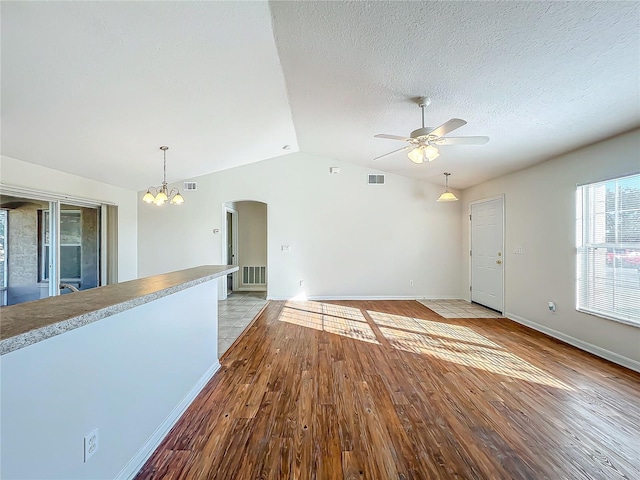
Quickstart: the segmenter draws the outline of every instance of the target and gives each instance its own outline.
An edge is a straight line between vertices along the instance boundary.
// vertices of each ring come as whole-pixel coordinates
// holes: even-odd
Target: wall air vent
[[[242,283],[245,285],[266,285],[266,266],[244,266],[242,272]]]
[[[183,190],[186,191],[193,191],[197,190],[197,182],[184,182],[183,185]]]
[[[369,174],[368,177],[368,184],[371,185],[383,185],[385,182],[385,175],[383,174]]]

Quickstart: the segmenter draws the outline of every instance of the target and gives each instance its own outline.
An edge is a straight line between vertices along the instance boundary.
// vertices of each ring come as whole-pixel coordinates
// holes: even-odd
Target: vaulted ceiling
[[[138,191],[158,181],[163,162],[158,146],[167,144],[168,181],[184,179],[300,150],[399,174],[441,183],[443,171],[451,171],[451,186],[463,188],[640,126],[640,5],[634,2],[2,2],[2,141],[1,154]],[[378,132],[406,136],[421,125],[420,111],[414,99],[426,95],[433,100],[426,112],[426,124],[434,127],[455,116],[469,123],[450,135],[488,135],[492,139],[484,146],[441,147],[441,156],[430,164],[413,165],[402,152],[374,161],[375,157],[403,146],[400,142],[373,138]]]

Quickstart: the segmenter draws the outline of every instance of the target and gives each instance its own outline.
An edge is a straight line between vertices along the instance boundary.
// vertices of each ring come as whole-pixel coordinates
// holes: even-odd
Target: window
[[[82,218],[80,210],[62,210],[60,214],[60,279],[64,282],[80,282],[82,274],[81,271],[82,247]],[[41,253],[40,278],[47,281],[49,277],[49,244],[50,240],[49,227],[49,211],[43,211],[40,217],[42,219],[40,228],[41,234]]]
[[[633,175],[578,187],[576,203],[577,211],[577,306],[578,310],[640,326],[640,175]]]

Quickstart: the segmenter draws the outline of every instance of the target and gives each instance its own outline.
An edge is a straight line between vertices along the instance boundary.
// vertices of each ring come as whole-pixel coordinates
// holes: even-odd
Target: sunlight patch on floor
[[[365,322],[367,321],[360,309],[335,304],[331,304],[314,301],[302,301],[293,299],[285,302],[285,307],[296,309],[303,311],[320,313],[336,317],[338,317]]]
[[[376,311],[366,311],[376,324],[401,329],[443,337],[471,343],[483,345],[496,348],[501,348],[499,345],[480,335],[470,328],[462,326],[449,324],[422,319],[378,312]]]
[[[287,302],[280,314],[278,320],[300,326],[330,333],[374,344],[379,344],[374,332],[360,311],[349,307],[343,307],[334,305],[322,304],[318,302]],[[334,316],[323,313],[324,311],[336,313],[342,313],[354,317],[358,316],[351,310],[357,310],[362,320]],[[323,307],[340,307],[338,308],[325,308]]]
[[[571,388],[543,371],[504,349],[488,348],[482,345],[475,345],[458,341],[385,327],[380,327],[381,332],[394,348],[417,354],[432,356],[442,360],[494,373],[567,390]]]
[[[415,354],[432,356],[441,360],[509,377],[567,390],[572,389],[559,380],[511,353],[501,346],[466,326],[368,310],[367,314],[373,321],[391,347]],[[312,301],[302,301],[288,300],[285,304],[277,320],[290,324],[322,331],[365,342],[380,345],[382,338],[377,338],[375,332],[360,309],[346,306]]]

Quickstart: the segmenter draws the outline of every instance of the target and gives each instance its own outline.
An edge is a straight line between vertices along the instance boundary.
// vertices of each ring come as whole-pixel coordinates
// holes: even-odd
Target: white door
[[[504,207],[503,198],[479,202],[471,204],[471,300],[503,313],[503,280],[504,258],[503,240],[504,236],[503,229],[503,211]]]

